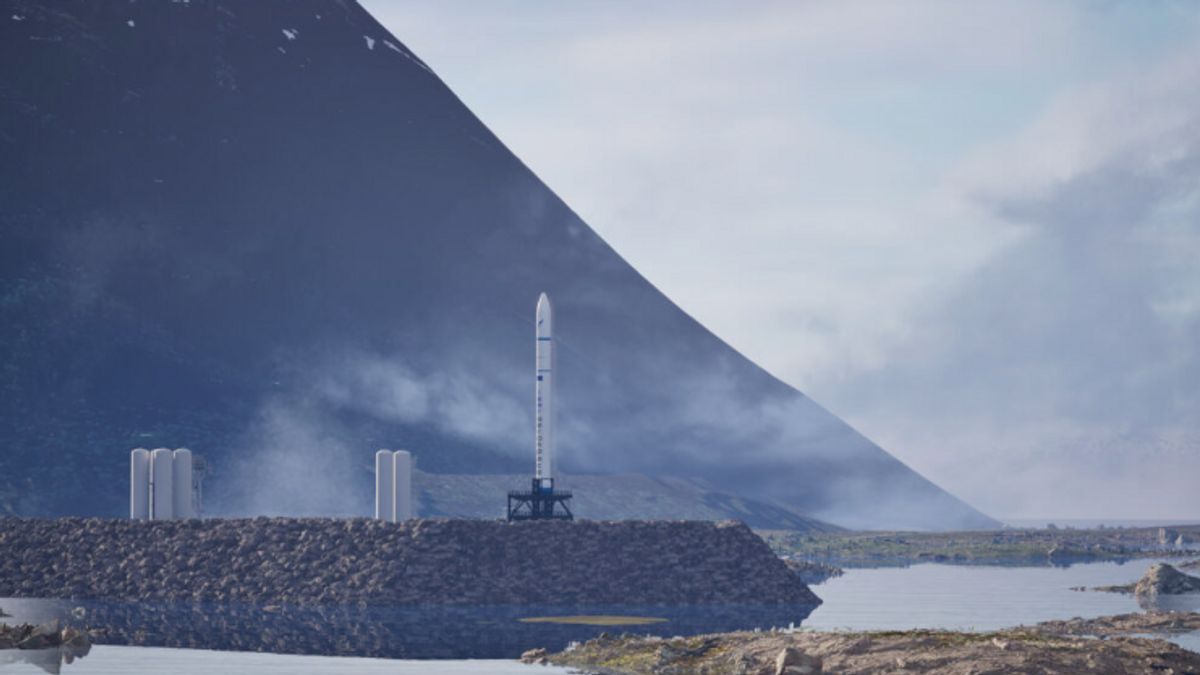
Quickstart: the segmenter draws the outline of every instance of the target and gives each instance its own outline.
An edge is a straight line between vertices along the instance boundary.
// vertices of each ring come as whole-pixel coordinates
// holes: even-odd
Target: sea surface
[[[120,624],[113,640],[139,646],[98,645],[85,657],[60,667],[70,675],[121,673],[296,673],[300,675],[395,673],[401,675],[564,673],[568,670],[520,665],[512,657],[531,646],[564,647],[569,641],[587,639],[603,631],[676,635],[725,630],[797,626],[822,630],[897,630],[917,628],[989,630],[1058,619],[1083,618],[1142,611],[1133,596],[1071,589],[1135,582],[1155,560],[1085,563],[1064,567],[960,566],[930,563],[904,567],[847,570],[845,575],[812,587],[825,603],[810,613],[809,609],[593,607],[370,609],[365,608],[238,610],[192,606],[181,608],[112,603],[69,606],[61,602],[0,598],[0,606],[15,616],[3,621],[39,621],[81,611],[98,625]],[[310,650],[321,650],[451,657],[433,660],[257,653],[252,651],[293,651],[307,639]],[[18,673],[54,672],[49,661],[58,655],[46,652],[43,665],[28,662],[8,663],[11,653],[0,652],[0,671]],[[1171,638],[1183,647],[1200,651],[1200,633]],[[662,621],[621,625],[621,616],[651,617]],[[594,626],[578,620],[589,615],[607,615]],[[570,616],[567,622],[521,619]],[[1189,598],[1194,606],[1170,608],[1200,610],[1200,598]],[[280,638],[277,650],[262,641],[272,636]],[[206,640],[233,652],[207,650]],[[451,641],[430,640],[441,633],[454,636]],[[414,628],[422,619],[430,623],[426,630]]]
[[[1102,616],[1142,611],[1133,595],[1075,590],[1071,588],[1129,584],[1137,581],[1156,560],[1144,559],[1121,563],[1107,562],[1073,564],[1069,567],[964,566],[941,564],[920,564],[907,567],[850,569],[842,576],[812,587],[824,601],[802,625],[816,629],[899,630],[914,628],[934,628],[960,630],[991,630],[1051,620]]]
[[[1106,616],[1154,609],[1200,611],[1200,595],[1166,598],[1155,606],[1142,606],[1133,595],[1073,589],[1134,583],[1158,560],[1146,559],[1121,563],[1109,562],[1085,563],[1064,567],[961,566],[930,563],[904,567],[850,569],[842,576],[812,587],[824,602],[801,626],[817,630],[900,630],[923,628],[974,631],[986,631],[1053,620]],[[1186,649],[1200,653],[1200,631],[1166,638]]]

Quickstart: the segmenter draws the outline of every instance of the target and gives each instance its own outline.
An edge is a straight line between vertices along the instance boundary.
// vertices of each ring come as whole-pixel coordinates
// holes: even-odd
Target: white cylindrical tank
[[[155,520],[170,520],[173,516],[173,454],[170,449],[160,448],[155,450],[151,453],[150,474],[150,519]]]
[[[412,498],[412,461],[411,454],[404,450],[399,450],[394,453],[393,465],[394,469],[393,487],[394,498],[393,522],[407,521],[413,517]]]
[[[394,472],[393,468],[394,462],[393,453],[389,450],[381,449],[376,452],[375,470],[376,474],[375,509],[375,518],[394,522],[393,491]]]
[[[148,450],[141,448],[131,450],[130,501],[130,518],[135,519],[148,519],[150,515],[150,497],[149,493],[150,479],[150,454]]]
[[[174,450],[172,459],[173,473],[172,485],[173,503],[172,510],[174,518],[178,519],[195,518],[192,481],[193,459],[191,450],[184,448]]]

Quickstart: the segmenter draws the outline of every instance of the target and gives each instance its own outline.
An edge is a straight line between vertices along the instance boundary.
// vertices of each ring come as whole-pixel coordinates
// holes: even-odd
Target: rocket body
[[[552,307],[547,295],[543,293],[538,300],[536,312],[535,399],[535,479],[539,489],[552,489],[554,450],[554,349]]]

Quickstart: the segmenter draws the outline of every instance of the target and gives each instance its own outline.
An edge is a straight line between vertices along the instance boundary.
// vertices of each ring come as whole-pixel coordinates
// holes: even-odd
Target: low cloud
[[[317,401],[324,406],[355,409],[382,421],[404,424],[427,424],[450,434],[502,447],[523,442],[531,425],[528,402],[515,385],[526,383],[527,379],[493,364],[476,372],[467,372],[458,356],[433,363],[445,366],[432,368],[426,363],[427,374],[422,374],[402,357],[352,352],[316,369],[311,388]]]
[[[400,355],[389,356],[346,347],[334,357],[314,358],[292,375],[300,379],[284,393],[267,400],[236,442],[230,465],[213,484],[220,490],[211,503],[221,505],[221,515],[358,516],[369,515],[374,448],[363,444],[364,428],[392,428],[388,447],[404,437],[403,429],[418,427],[431,428],[450,437],[474,441],[501,453],[525,444],[532,421],[523,397],[519,400],[503,368],[495,366],[487,374],[462,371],[463,357],[445,361],[456,365],[423,374]],[[419,456],[435,448],[412,448]]]
[[[965,496],[1001,515],[1193,517],[1200,514],[1200,260],[1200,97],[1200,51],[1189,50],[1153,70],[1083,88],[1063,97],[1021,137],[976,159],[961,173],[961,188],[999,223],[1018,229],[1022,235],[954,289],[924,307],[917,323],[922,327],[885,365],[845,386],[838,399],[883,445],[927,468],[933,479],[967,488]]]

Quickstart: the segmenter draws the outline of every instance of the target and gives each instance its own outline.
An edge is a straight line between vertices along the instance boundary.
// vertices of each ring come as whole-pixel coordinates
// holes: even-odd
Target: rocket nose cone
[[[552,308],[549,298],[546,293],[542,293],[539,298],[536,311],[537,327],[537,331],[539,336],[549,335],[552,323]]]

